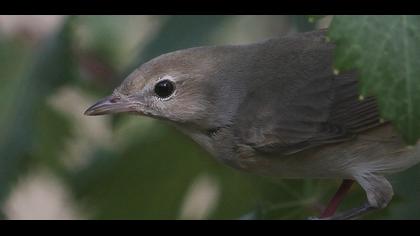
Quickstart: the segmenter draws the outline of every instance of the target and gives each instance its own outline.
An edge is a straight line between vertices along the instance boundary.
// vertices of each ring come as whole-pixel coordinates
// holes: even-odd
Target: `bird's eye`
[[[170,96],[174,92],[175,88],[175,87],[172,81],[168,80],[162,80],[155,85],[154,90],[154,91],[158,97],[162,98],[166,98]]]

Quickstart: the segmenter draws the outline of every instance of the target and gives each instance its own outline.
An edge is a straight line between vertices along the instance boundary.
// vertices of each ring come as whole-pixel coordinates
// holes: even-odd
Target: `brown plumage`
[[[113,94],[88,109],[85,114],[96,115],[120,112],[129,112],[149,116],[170,122],[200,144],[218,160],[235,168],[263,175],[287,178],[339,178],[356,180],[367,192],[368,204],[360,209],[353,210],[341,218],[349,218],[373,208],[385,207],[392,198],[392,187],[383,175],[403,170],[420,161],[420,145],[408,150],[390,123],[381,122],[377,105],[373,97],[359,99],[357,76],[357,70],[334,74],[332,66],[334,44],[327,42],[324,30],[291,35],[254,44],[201,47],[182,50],[162,55],[144,64],[129,76]]]

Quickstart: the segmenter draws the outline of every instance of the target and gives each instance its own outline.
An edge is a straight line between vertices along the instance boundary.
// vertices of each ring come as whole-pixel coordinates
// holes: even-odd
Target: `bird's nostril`
[[[121,98],[115,97],[109,100],[110,103],[115,103],[121,100],[119,99]]]

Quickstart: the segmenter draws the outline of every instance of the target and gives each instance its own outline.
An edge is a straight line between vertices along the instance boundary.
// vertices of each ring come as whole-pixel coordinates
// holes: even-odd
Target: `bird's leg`
[[[339,205],[343,199],[350,189],[351,187],[354,182],[354,180],[348,179],[344,179],[341,184],[339,188],[333,197],[328,204],[326,208],[322,213],[319,218],[321,219],[326,218],[333,216],[337,209]]]
[[[363,206],[349,210],[331,217],[322,218],[322,220],[347,220],[354,219],[364,214],[373,210],[377,209],[379,208],[373,207],[368,203],[365,203]]]

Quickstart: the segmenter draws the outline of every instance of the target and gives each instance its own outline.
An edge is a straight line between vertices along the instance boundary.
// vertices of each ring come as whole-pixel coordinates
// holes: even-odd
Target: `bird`
[[[359,93],[359,75],[356,69],[336,73],[333,65],[335,44],[329,40],[326,28],[307,32],[293,33],[250,44],[211,45],[182,49],[160,55],[144,63],[127,76],[111,95],[100,100],[85,111],[86,116],[125,113],[151,117],[171,124],[196,142],[220,163],[248,173],[282,179],[342,179],[340,187],[320,215],[308,219],[328,219],[332,220],[355,219],[373,210],[385,208],[390,202],[394,193],[392,186],[386,177],[391,174],[400,172],[420,162],[420,143],[408,147],[393,123],[382,119],[378,104],[374,96],[361,97]],[[355,182],[359,184],[366,194],[366,202],[361,206],[337,213],[337,208]]]

